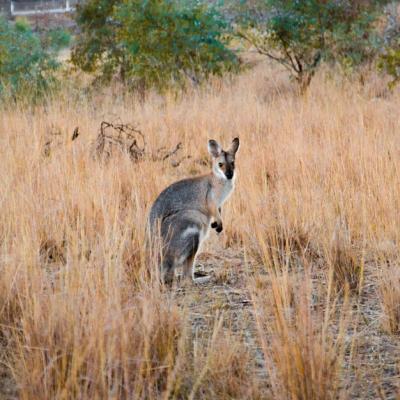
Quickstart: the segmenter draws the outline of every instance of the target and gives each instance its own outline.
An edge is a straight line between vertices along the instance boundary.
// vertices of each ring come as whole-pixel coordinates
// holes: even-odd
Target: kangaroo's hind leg
[[[195,259],[197,251],[199,248],[199,239],[200,238],[196,237],[193,242],[190,248],[190,251],[184,263],[183,264],[183,277],[185,280],[189,280],[193,278],[194,259]]]
[[[191,280],[192,276],[193,266],[194,259],[199,247],[200,241],[200,232],[198,228],[189,224],[188,228],[188,221],[182,220],[184,221],[176,221],[175,229],[170,229],[165,240],[166,243],[163,250],[163,259],[161,268],[162,280],[167,284],[172,284],[174,277],[176,266],[183,266],[183,278]],[[186,226],[183,229],[181,225]]]
[[[199,232],[197,232],[185,238],[184,252],[183,256],[184,260],[182,264],[183,270],[183,277],[185,280],[189,280],[193,278],[193,266],[195,257],[199,247],[200,241]]]
[[[168,258],[163,261],[161,275],[162,273],[162,280],[165,284],[170,285],[173,283],[174,275],[174,268],[173,261]]]
[[[200,245],[202,232],[209,226],[209,218],[203,213],[193,210],[184,210],[163,221],[162,232],[164,243],[164,252],[166,261],[171,260],[170,265],[167,263],[165,269],[166,273],[173,278],[174,269],[180,265],[183,269],[183,277],[185,280],[193,277],[193,263]],[[170,275],[167,272],[170,268],[171,272]]]
[[[187,238],[185,247],[185,253],[186,255],[185,260],[182,264],[183,268],[183,279],[187,282],[192,279],[196,283],[207,283],[211,277],[207,276],[194,279],[194,261],[198,250],[200,246],[200,231],[197,232]]]

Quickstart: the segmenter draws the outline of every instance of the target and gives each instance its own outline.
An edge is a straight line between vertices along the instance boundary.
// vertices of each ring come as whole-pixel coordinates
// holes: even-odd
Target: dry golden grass
[[[383,314],[383,321],[382,325],[385,331],[392,334],[400,335],[400,268],[396,265],[383,269],[380,281],[380,298]]]
[[[335,305],[328,300],[328,304],[320,304],[316,299],[320,293],[313,293],[312,280],[306,273],[302,282],[298,276],[290,276],[287,272],[282,275],[271,275],[271,287],[269,291],[264,288],[256,288],[253,293],[258,333],[261,340],[261,345],[268,373],[271,378],[271,391],[274,398],[313,399],[336,399],[343,396],[340,377],[344,366],[344,357],[346,346],[346,330],[349,325],[349,313],[347,305],[347,300],[342,304],[338,319],[335,314]],[[272,314],[264,312],[272,309]]]
[[[30,109],[15,105],[0,113],[0,309],[3,397],[29,399],[232,398],[317,399],[356,397],[396,396],[398,340],[398,286],[392,284],[391,277],[399,275],[398,250],[400,239],[400,130],[398,116],[400,97],[398,93],[378,97],[382,83],[372,74],[367,86],[317,76],[306,96],[298,96],[280,72],[261,66],[231,81],[216,82],[198,92],[190,91],[181,98],[150,96],[144,105],[116,90],[90,98],[67,91],[44,106]],[[226,143],[238,135],[242,141],[237,160],[237,190],[223,211],[225,232],[220,236],[212,235],[204,258],[214,265],[217,289],[212,284],[190,291],[167,290],[159,285],[157,269],[144,252],[145,215],[158,192],[176,179],[208,171],[206,140],[212,137]],[[93,144],[102,120],[134,123],[144,132],[148,152],[183,144],[175,160],[132,162],[127,154],[117,152],[105,163],[92,157]],[[213,304],[212,322],[199,332],[193,321],[194,312],[201,312],[202,304],[212,304],[215,294],[239,289],[251,296],[252,304]],[[239,306],[253,323],[253,329],[241,330],[231,321]],[[232,254],[238,254],[244,273],[226,271]],[[390,260],[392,272],[377,273],[384,268],[376,260]],[[71,142],[71,134],[78,125],[81,136]],[[381,321],[385,321],[387,334],[381,330]],[[257,354],[263,362],[254,362]],[[227,307],[230,313],[219,312]]]

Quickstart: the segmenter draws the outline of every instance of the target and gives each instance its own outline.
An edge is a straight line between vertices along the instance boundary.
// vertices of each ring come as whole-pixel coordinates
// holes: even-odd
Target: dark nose
[[[227,179],[229,180],[233,178],[233,172],[227,172],[226,175]]]

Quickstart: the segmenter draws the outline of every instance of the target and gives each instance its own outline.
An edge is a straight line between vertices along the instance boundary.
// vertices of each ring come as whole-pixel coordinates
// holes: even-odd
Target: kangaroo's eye
[[[219,162],[221,163],[218,164],[221,169],[223,167],[223,163]]]

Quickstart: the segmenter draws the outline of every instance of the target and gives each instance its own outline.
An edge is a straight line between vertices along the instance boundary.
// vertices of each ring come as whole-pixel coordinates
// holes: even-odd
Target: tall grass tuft
[[[341,308],[337,309],[335,303],[328,298],[319,299],[312,282],[309,274],[300,274],[291,278],[287,273],[279,274],[272,272],[269,274],[270,286],[269,290],[253,287],[252,296],[255,304],[257,331],[259,336],[271,387],[270,392],[272,398],[311,399],[336,399],[344,396],[346,392],[343,387],[343,373],[344,357],[347,345],[346,340],[346,331],[349,321],[348,292]],[[323,305],[327,306],[324,311]]]

